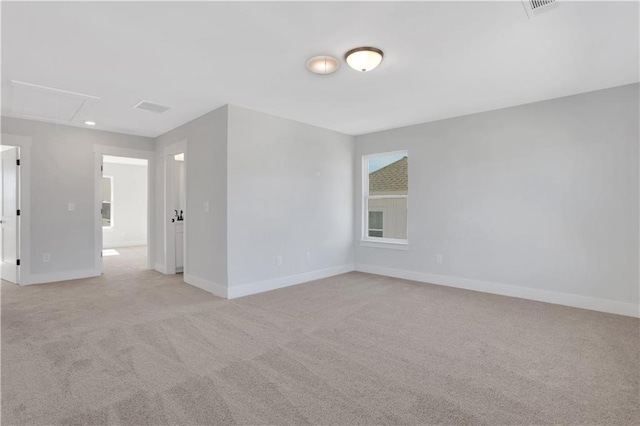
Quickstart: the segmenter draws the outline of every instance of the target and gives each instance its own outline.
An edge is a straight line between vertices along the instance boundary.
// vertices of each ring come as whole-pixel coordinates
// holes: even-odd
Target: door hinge
[[[19,216],[21,215],[21,211],[22,210],[18,209],[16,215]]]
[[[101,172],[103,172],[103,165],[101,165]]]
[[[20,166],[21,165],[21,161],[22,160],[18,159],[16,161],[17,166]]]
[[[21,262],[20,259],[17,259],[17,266],[20,266]]]

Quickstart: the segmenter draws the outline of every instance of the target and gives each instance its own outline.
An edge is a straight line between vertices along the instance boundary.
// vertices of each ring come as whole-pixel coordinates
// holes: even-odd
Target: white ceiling
[[[84,110],[82,118],[97,121],[95,128],[155,137],[224,104],[229,103],[351,134],[357,134],[494,109],[636,82],[639,78],[639,15],[637,2],[564,2],[528,20],[521,1],[505,2],[273,3],[87,2],[2,3],[2,113],[11,116],[11,79],[97,96],[102,99]],[[385,50],[384,62],[371,73],[361,74],[350,69],[341,57],[348,49],[368,44]],[[319,76],[305,70],[306,59],[323,53],[340,57],[343,64],[335,74]],[[171,106],[162,116],[131,108],[142,99]],[[82,125],[78,118],[72,124]]]

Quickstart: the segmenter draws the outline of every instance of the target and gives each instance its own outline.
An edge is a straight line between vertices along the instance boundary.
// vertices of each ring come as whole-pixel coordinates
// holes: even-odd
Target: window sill
[[[380,241],[364,240],[360,240],[360,246],[362,247],[377,248],[397,250],[401,250],[408,251],[409,247],[408,242],[402,242]]]

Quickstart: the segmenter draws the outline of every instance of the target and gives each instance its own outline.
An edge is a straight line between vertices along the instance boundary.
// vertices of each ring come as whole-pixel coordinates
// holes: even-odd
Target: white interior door
[[[0,250],[1,268],[0,272],[2,279],[14,283],[18,283],[18,220],[17,211],[19,207],[18,202],[18,148],[14,147],[2,147],[1,156],[1,185],[2,190],[1,223]]]

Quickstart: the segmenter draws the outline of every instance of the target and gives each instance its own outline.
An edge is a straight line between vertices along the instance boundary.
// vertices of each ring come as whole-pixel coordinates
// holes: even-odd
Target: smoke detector
[[[144,101],[144,100],[133,106],[134,109],[139,109],[149,111],[158,114],[163,114],[171,108],[168,106],[148,101]]]

